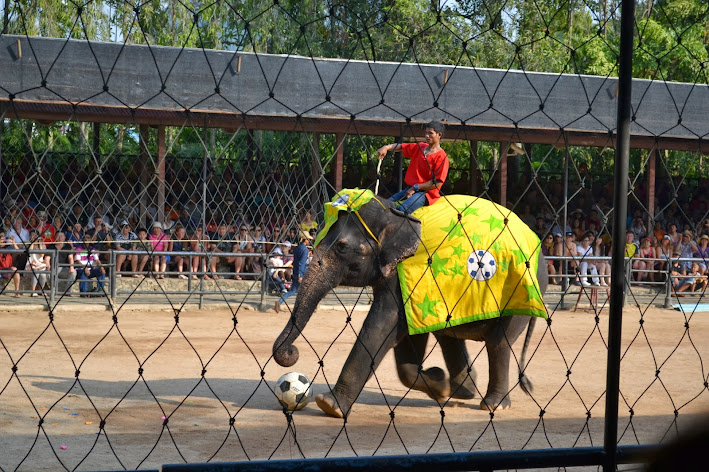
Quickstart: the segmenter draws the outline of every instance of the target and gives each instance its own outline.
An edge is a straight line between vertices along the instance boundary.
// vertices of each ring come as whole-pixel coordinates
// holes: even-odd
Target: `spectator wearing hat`
[[[697,244],[693,241],[692,236],[692,232],[689,230],[683,230],[680,241],[675,247],[675,250],[679,250],[681,259],[682,259],[681,264],[687,273],[691,270],[691,262],[690,260],[698,250]]]
[[[153,272],[156,279],[164,279],[167,263],[167,257],[164,252],[168,251],[169,237],[163,231],[163,226],[161,222],[155,221],[152,226],[152,231],[148,238],[152,252],[152,262]]]
[[[297,293],[298,288],[301,282],[307,268],[307,265],[310,254],[308,247],[311,241],[310,232],[301,230],[299,233],[299,240],[293,251],[294,255],[293,263],[292,284],[290,290],[281,296],[279,300],[275,302],[275,311],[279,312],[280,308],[280,304],[285,303],[286,299]]]
[[[283,257],[283,253],[280,247],[276,247],[267,262],[269,276],[278,290],[281,296],[288,292],[285,283],[285,274]]]
[[[709,235],[703,233],[699,239],[697,251],[693,254],[695,258],[700,258],[703,260],[698,262],[700,275],[704,276],[707,275],[707,265],[709,261]]]
[[[116,252],[116,277],[120,278],[123,265],[126,261],[130,263],[130,270],[135,273],[137,270],[138,258],[138,254],[127,254],[126,251],[135,250],[138,237],[132,230],[130,223],[126,220],[123,220],[120,224],[120,231],[114,236],[113,247]]]
[[[664,234],[660,240],[660,244],[655,247],[655,259],[660,259],[657,262],[656,267],[657,271],[661,274],[665,273],[667,269],[667,263],[671,258],[673,251],[673,247],[671,242],[671,238],[668,234]]]

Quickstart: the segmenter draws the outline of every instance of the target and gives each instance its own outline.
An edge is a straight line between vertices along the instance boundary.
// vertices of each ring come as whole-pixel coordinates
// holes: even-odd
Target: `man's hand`
[[[380,161],[384,159],[386,155],[389,150],[389,145],[385,145],[378,149],[377,152],[378,158]]]

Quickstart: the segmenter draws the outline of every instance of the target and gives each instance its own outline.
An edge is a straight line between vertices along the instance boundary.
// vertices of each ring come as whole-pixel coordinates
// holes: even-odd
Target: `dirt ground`
[[[535,388],[530,398],[517,387],[511,392],[513,408],[491,414],[479,409],[479,400],[437,403],[420,392],[407,391],[398,380],[391,352],[362,392],[347,422],[325,416],[313,402],[294,414],[290,427],[271,390],[277,377],[293,369],[313,378],[315,393],[324,392],[335,382],[366,313],[356,309],[348,325],[346,310],[318,310],[297,343],[302,358],[292,369],[281,368],[271,358],[272,343],[288,320],[288,314],[242,307],[235,316],[227,309],[182,312],[176,325],[173,312],[119,311],[115,325],[110,311],[56,313],[52,322],[47,312],[0,312],[0,468],[8,470],[102,470],[152,468],[168,463],[338,456],[602,446],[605,400],[607,309],[596,325],[593,312],[554,312],[550,328],[538,322],[533,341],[535,348],[528,371]],[[704,385],[707,376],[709,315],[651,308],[643,313],[630,307],[625,313],[619,430],[622,444],[654,443],[697,420],[698,414],[709,411],[709,393]],[[487,385],[487,358],[481,343],[468,343],[481,392]],[[424,366],[443,365],[439,350],[432,345]],[[104,431],[98,435],[101,421],[105,421]],[[519,356],[521,340],[514,347]]]

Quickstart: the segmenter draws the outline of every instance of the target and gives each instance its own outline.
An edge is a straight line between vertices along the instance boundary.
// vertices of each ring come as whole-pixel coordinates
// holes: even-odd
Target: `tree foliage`
[[[620,0],[274,0],[267,2],[252,0],[195,0],[134,2],[127,0],[4,0],[3,33],[170,46],[224,49],[230,50],[381,61],[450,64],[457,67],[481,67],[545,72],[610,76],[617,75]],[[709,4],[701,0],[648,0],[637,3],[634,74],[639,78],[706,84],[709,37]],[[85,144],[76,134],[77,124],[59,123],[45,128],[15,120],[6,120],[3,144],[5,150],[14,148],[22,137],[37,150],[80,151]],[[101,148],[113,153],[137,153],[136,131],[127,125],[103,126]],[[383,143],[383,139],[359,137],[346,144],[346,166],[369,166],[369,149]],[[195,131],[176,132],[173,151],[194,157],[204,153],[205,145]],[[230,153],[230,163],[247,158],[234,143],[244,141],[219,133],[211,153]],[[260,133],[261,142],[298,154],[300,143],[284,133]],[[558,171],[564,152],[540,152],[546,159],[532,162],[533,167]],[[450,146],[453,167],[466,168],[470,157],[466,144]],[[495,144],[481,146],[481,166],[493,161]],[[323,163],[327,167],[332,154],[322,148]],[[588,162],[594,166],[609,170],[606,162]],[[688,159],[684,153],[672,153],[672,159]],[[321,140],[323,147],[330,138]],[[685,168],[680,163],[672,168]],[[585,159],[582,149],[578,157]]]

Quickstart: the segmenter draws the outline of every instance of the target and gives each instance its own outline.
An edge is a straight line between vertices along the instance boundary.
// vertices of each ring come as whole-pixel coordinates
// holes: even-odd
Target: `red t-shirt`
[[[1,253],[0,256],[0,270],[4,270],[9,269],[12,267],[12,254],[8,253]],[[8,274],[4,274],[2,275],[6,275]]]
[[[429,146],[425,143],[401,143],[403,157],[410,159],[410,163],[405,176],[405,183],[410,186],[425,183],[434,179],[445,182],[449,168],[449,162],[448,157],[443,149],[425,156],[423,152]],[[430,206],[440,198],[440,190],[435,187],[427,191],[426,197]]]
[[[40,237],[46,244],[55,242],[55,229],[53,225],[48,223],[43,226],[40,232]]]

